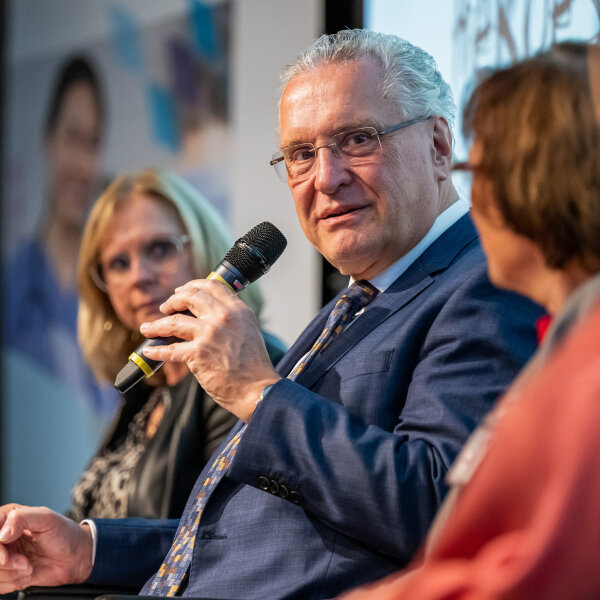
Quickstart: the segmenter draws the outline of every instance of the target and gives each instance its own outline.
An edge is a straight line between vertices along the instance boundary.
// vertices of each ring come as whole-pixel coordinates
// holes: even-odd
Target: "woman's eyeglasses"
[[[175,273],[179,267],[181,255],[185,246],[190,240],[189,235],[171,235],[154,238],[140,245],[136,253],[138,259],[155,273]],[[124,252],[115,255],[104,261],[99,260],[90,266],[90,276],[100,290],[105,291],[118,289],[126,285],[130,276],[132,257],[129,253]]]
[[[427,120],[430,116],[421,116],[378,131],[375,127],[367,126],[348,131],[344,131],[331,136],[332,142],[318,147],[310,142],[288,145],[273,155],[270,165],[274,167],[281,180],[286,182],[288,178],[295,181],[307,178],[316,162],[318,150],[325,148],[329,148],[335,158],[344,160],[349,165],[356,166],[368,162],[381,151],[381,137],[419,122]]]

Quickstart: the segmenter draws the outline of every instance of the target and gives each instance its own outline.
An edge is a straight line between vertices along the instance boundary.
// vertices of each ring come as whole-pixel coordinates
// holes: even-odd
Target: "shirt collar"
[[[382,292],[390,286],[401,274],[405,272],[412,263],[436,240],[447,230],[469,211],[469,204],[461,199],[459,199],[440,214],[435,220],[431,228],[418,244],[407,253],[381,273],[368,281]],[[349,283],[350,285],[356,280],[351,277]]]

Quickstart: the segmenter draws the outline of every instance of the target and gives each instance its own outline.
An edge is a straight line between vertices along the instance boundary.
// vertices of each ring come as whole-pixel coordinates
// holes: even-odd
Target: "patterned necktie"
[[[246,423],[234,436],[216,458],[209,469],[204,482],[194,501],[192,509],[183,515],[173,544],[162,565],[154,577],[150,586],[149,596],[175,597],[186,578],[192,557],[196,534],[202,513],[212,492],[227,471],[235,455],[238,445],[247,427]],[[293,381],[311,363],[315,356],[329,345],[353,319],[358,312],[377,296],[378,290],[367,281],[355,281],[337,302],[329,316],[323,330],[311,348],[294,367],[287,378]]]
[[[357,312],[366,306],[377,294],[379,290],[366,281],[356,281],[348,288],[335,305],[330,314],[323,330],[311,348],[289,373],[288,378],[294,380],[312,361],[316,355],[327,347],[353,319]]]

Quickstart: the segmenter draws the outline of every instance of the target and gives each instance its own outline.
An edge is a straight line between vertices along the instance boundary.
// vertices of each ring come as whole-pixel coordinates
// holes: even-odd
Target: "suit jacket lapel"
[[[477,235],[468,213],[445,232],[387,289],[373,300],[362,314],[325,350],[314,358],[311,364],[296,379],[297,383],[309,388],[329,369],[370,332],[393,314],[404,307],[434,282],[434,274],[446,269],[466,246],[476,239]],[[339,296],[323,308],[280,362],[278,366],[279,373],[286,376],[296,363],[309,349],[322,330],[329,314]]]
[[[391,315],[402,308],[434,281],[422,269],[418,269],[419,272],[402,286],[395,286],[402,277],[384,292],[379,294],[367,307],[364,313],[348,326],[330,346],[314,358],[312,363],[296,379],[297,383],[309,388],[329,369],[361,340]],[[392,286],[398,288],[392,290]]]

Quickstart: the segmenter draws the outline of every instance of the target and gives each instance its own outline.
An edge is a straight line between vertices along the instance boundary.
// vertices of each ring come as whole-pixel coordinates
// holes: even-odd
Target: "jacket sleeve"
[[[179,522],[179,520],[127,519],[93,519],[97,533],[96,557],[93,569],[87,583],[119,586],[140,587],[158,570],[171,545]]]
[[[407,562],[417,549],[447,489],[444,478],[459,449],[478,422],[535,349],[534,321],[540,308],[517,296],[499,291],[489,283],[483,269],[469,276],[428,318],[424,312],[414,316],[419,325],[407,326],[403,317],[391,319],[360,342],[325,378],[336,383],[328,387],[320,381],[320,395],[286,379],[272,387],[250,421],[228,475],[234,479],[302,504],[304,509],[333,529],[378,551]],[[380,411],[391,416],[389,422],[373,417]],[[414,332],[418,327],[425,328],[417,342]]]

